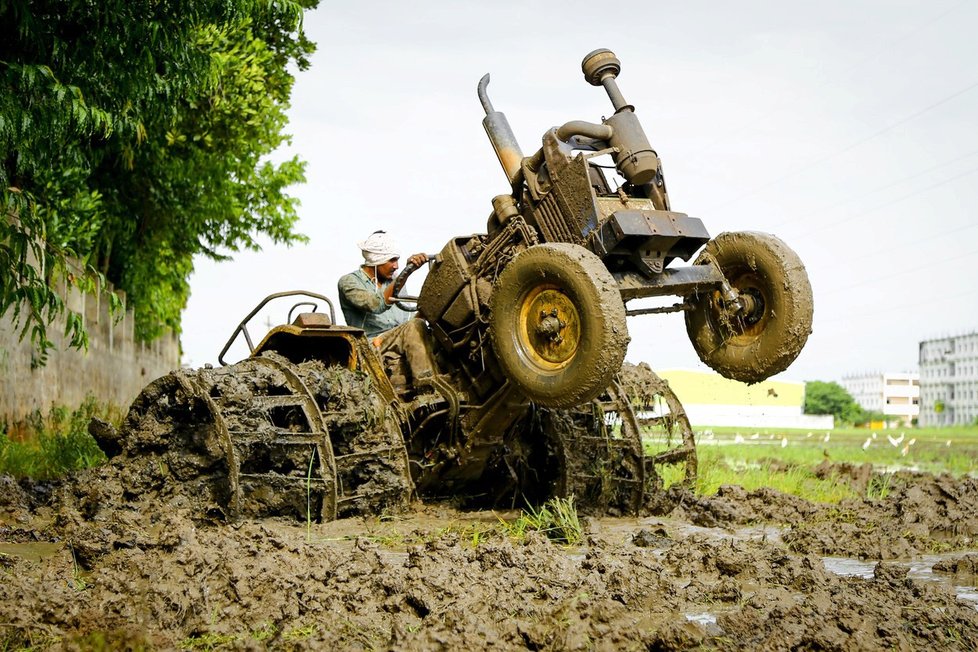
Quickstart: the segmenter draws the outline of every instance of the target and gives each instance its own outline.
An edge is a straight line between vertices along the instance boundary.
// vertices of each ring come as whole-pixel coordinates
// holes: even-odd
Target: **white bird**
[[[952,442],[950,441],[952,440],[947,440],[946,445],[946,447],[950,447]]]
[[[897,447],[902,443],[904,438],[904,434],[902,433],[898,438],[894,438],[887,434],[887,439],[892,446]]]
[[[878,433],[874,432],[872,434],[872,439],[875,440],[877,439],[877,434]]]
[[[867,450],[870,446],[872,442],[872,438],[868,436],[862,447],[863,450]]]
[[[909,446],[913,446],[916,442],[916,438],[912,438],[908,443],[907,445]]]
[[[759,433],[756,433],[756,432],[752,434],[750,438],[751,440],[755,440],[759,439]]]
[[[813,434],[812,432],[808,432],[806,436],[806,438],[810,438],[814,435]]]
[[[901,450],[901,456],[905,456],[908,454],[909,448],[909,444],[904,446]]]
[[[782,437],[781,443],[781,447],[783,448],[787,447],[788,443],[787,437]]]
[[[742,443],[744,440],[743,436],[739,433],[737,433],[734,439],[735,443]]]
[[[823,442],[828,443],[830,440],[830,433],[828,432],[826,432],[824,438],[823,437]]]

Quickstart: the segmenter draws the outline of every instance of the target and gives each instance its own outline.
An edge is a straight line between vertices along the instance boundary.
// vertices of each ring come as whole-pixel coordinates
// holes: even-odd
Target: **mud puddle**
[[[978,575],[972,572],[958,573],[936,570],[945,567],[950,567],[976,553],[975,552],[928,555],[905,561],[897,560],[893,562],[894,566],[906,569],[908,579],[941,584],[953,591],[957,598],[971,604],[978,611]],[[823,557],[822,561],[827,571],[839,576],[872,579],[878,562],[844,557]]]
[[[712,527],[705,527],[680,520],[666,519],[660,517],[638,518],[622,517],[624,518],[592,518],[588,520],[589,531],[595,536],[622,543],[633,543],[638,546],[664,549],[670,546],[674,541],[696,536],[714,540],[751,541],[763,541],[780,544],[784,528],[773,525],[745,525],[726,528]]]
[[[35,562],[51,557],[60,552],[64,545],[60,543],[38,542],[32,543],[0,543],[0,560],[4,557],[14,557],[25,560]]]

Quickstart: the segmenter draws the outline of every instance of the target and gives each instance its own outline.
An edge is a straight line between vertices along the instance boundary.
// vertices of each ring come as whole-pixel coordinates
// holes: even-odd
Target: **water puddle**
[[[872,579],[874,576],[874,570],[877,562],[873,561],[865,561],[852,558],[832,557],[823,557],[822,560],[826,570],[833,574],[845,577],[858,577],[864,579]]]
[[[717,615],[710,612],[702,612],[698,613],[686,613],[686,619],[692,622],[702,625],[717,625]]]
[[[30,543],[0,543],[0,555],[5,555],[22,559],[29,561],[36,562],[55,555],[64,547],[64,543],[38,542]]]
[[[959,599],[972,604],[978,611],[978,577],[971,575],[959,575],[935,572],[934,565],[942,561],[959,559],[966,554],[960,552],[940,555],[927,555],[908,561],[894,561],[895,565],[908,569],[908,578],[921,581],[942,583],[951,588]],[[872,579],[877,562],[838,557],[823,557],[822,561],[827,571],[843,577],[858,577],[864,579]]]
[[[708,611],[700,612],[687,612],[685,615],[686,620],[699,625],[708,636],[723,636],[726,632],[717,623],[718,614]]]

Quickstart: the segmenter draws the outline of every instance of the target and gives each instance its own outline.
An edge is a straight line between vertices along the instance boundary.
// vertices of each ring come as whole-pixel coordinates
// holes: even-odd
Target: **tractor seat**
[[[293,322],[294,325],[304,328],[325,328],[332,325],[329,315],[325,313],[313,312],[308,312],[304,313],[299,313]]]

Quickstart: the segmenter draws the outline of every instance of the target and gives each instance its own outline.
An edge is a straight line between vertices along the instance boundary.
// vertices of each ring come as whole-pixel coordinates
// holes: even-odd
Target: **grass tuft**
[[[538,508],[529,507],[522,512],[519,518],[511,523],[503,522],[508,534],[518,540],[524,539],[529,532],[539,532],[544,534],[552,541],[569,545],[579,544],[583,538],[583,530],[574,503],[574,496],[566,498],[554,498],[548,501]]]
[[[63,407],[53,407],[46,416],[37,410],[27,419],[22,438],[15,440],[9,435],[7,426],[0,428],[0,474],[8,474],[18,478],[50,479],[62,476],[74,471],[99,465],[105,461],[106,457],[88,431],[88,423],[96,416],[118,424],[122,417],[109,408],[100,404],[90,396],[77,410],[69,410]]]

